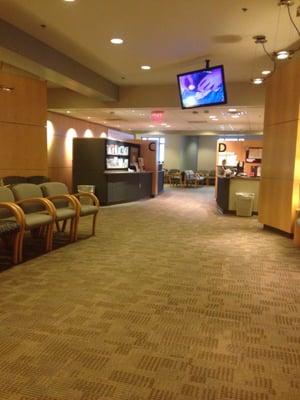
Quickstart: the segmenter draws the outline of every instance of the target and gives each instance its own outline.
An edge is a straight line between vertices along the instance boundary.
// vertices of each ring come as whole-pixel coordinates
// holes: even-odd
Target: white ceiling
[[[0,0],[0,10],[2,18],[109,79],[118,84],[145,84],[176,83],[176,74],[185,71],[202,67],[206,58],[210,58],[213,64],[224,64],[226,77],[230,81],[247,81],[263,69],[270,67],[270,62],[260,47],[254,44],[252,36],[258,34],[265,34],[268,39],[267,47],[269,51],[283,48],[297,41],[297,34],[289,21],[286,8],[277,6],[278,0],[129,0],[102,1],[98,0],[78,0],[69,3],[62,0]],[[125,41],[123,46],[115,46],[110,44],[111,37],[122,37]],[[140,71],[141,64],[151,64],[152,71]],[[299,0],[295,0],[295,4],[290,11],[295,15]],[[45,24],[47,28],[41,28],[40,24]],[[248,9],[245,13],[242,8]]]
[[[194,131],[203,132],[214,131],[227,133],[238,132],[261,132],[263,127],[263,121],[264,111],[262,107],[238,107],[237,111],[241,113],[238,118],[234,118],[228,111],[229,107],[214,107],[210,109],[209,108],[193,110],[182,110],[178,108],[159,108],[164,112],[162,123],[155,123],[151,121],[151,111],[154,110],[149,108],[137,109],[120,109],[116,108],[90,109],[76,109],[68,110],[54,109],[50,111],[62,113],[72,117],[83,119],[98,123],[107,126],[125,131],[168,131]],[[216,116],[219,121],[212,121],[210,116]],[[162,125],[168,123],[169,127]]]

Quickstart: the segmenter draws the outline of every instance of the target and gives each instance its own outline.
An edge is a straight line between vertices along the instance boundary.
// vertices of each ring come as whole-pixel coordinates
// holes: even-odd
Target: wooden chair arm
[[[93,205],[98,206],[96,207],[100,207],[100,203],[97,197],[92,193],[86,192],[82,192],[84,193],[77,193],[73,195],[76,198],[80,200],[80,197],[88,197],[92,199],[93,201]]]
[[[44,207],[53,218],[54,221],[56,217],[56,211],[54,206],[52,202],[45,198],[27,198],[29,199],[25,199],[17,201],[16,204],[21,206],[26,203],[39,203],[43,205]]]
[[[0,202],[0,208],[4,208],[8,210],[12,213],[15,218],[17,223],[20,224],[22,230],[24,228],[25,224],[25,215],[23,211],[20,207],[13,203],[5,202]]]

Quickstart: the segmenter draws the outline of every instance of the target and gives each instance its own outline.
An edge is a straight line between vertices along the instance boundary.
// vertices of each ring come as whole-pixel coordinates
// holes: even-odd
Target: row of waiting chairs
[[[165,183],[169,183],[171,186],[186,187],[192,186],[196,187],[213,184],[214,186],[215,180],[215,170],[210,171],[204,170],[199,171],[187,170],[181,171],[177,169],[171,169],[169,170],[165,170]]]
[[[73,242],[77,240],[78,225],[80,217],[89,215],[93,215],[93,219],[92,234],[95,236],[96,220],[100,207],[99,201],[95,195],[91,193],[85,193],[69,194],[67,186],[63,183],[59,182],[46,182],[39,185],[28,183],[17,184],[11,187],[0,186],[0,236],[5,240],[11,237],[13,244],[13,263],[16,264],[22,262],[23,256],[23,242],[25,231],[31,231],[32,235],[42,236],[44,240],[45,251],[52,251],[53,241],[54,226],[56,226],[58,231],[66,229],[66,223],[70,220],[69,241]],[[89,204],[81,204],[81,198],[90,198]]]

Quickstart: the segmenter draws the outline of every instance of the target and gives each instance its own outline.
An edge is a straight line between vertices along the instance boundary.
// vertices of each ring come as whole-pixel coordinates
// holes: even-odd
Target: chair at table
[[[185,170],[183,175],[184,175],[183,181],[185,187],[192,186],[196,187],[202,185],[205,179],[197,173],[196,173],[192,170]]]
[[[15,265],[19,262],[19,258],[20,244],[21,236],[24,230],[24,215],[22,211],[15,203],[14,197],[10,189],[4,187],[0,187],[0,237],[3,241],[6,247],[12,242],[13,252],[12,260]]]
[[[37,185],[26,183],[18,184],[12,187],[12,191],[17,205],[21,207],[24,213],[24,230],[21,234],[20,242],[19,259],[20,263],[22,260],[24,231],[31,231],[33,236],[44,236],[44,247],[46,252],[51,251],[53,246],[53,227],[55,222],[56,214],[53,204],[48,200],[44,198],[41,188]]]
[[[43,195],[53,203],[56,209],[56,226],[59,231],[65,231],[66,226],[68,219],[70,222],[69,240],[74,241],[77,236],[77,221],[79,216],[79,212],[78,201],[72,195],[68,194],[68,190],[67,186],[63,183],[57,182],[47,182],[39,185],[43,193]],[[62,228],[60,228],[59,222],[63,222]]]
[[[175,169],[170,169],[168,173],[169,178],[169,182],[170,186],[182,186],[182,175],[180,171],[181,170]]]

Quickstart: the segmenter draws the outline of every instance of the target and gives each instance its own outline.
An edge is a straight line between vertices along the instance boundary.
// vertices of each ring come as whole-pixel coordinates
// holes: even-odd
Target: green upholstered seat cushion
[[[99,207],[92,205],[81,205],[80,216],[92,215],[93,214],[97,213],[99,211]]]
[[[74,209],[65,207],[66,208],[58,208],[56,211],[56,219],[59,221],[66,219],[72,218],[75,217],[76,213],[76,211]]]
[[[30,214],[26,214],[25,217],[25,221],[26,229],[33,229],[38,227],[42,225],[50,224],[52,221],[52,216],[49,215],[45,213],[32,213]]]

